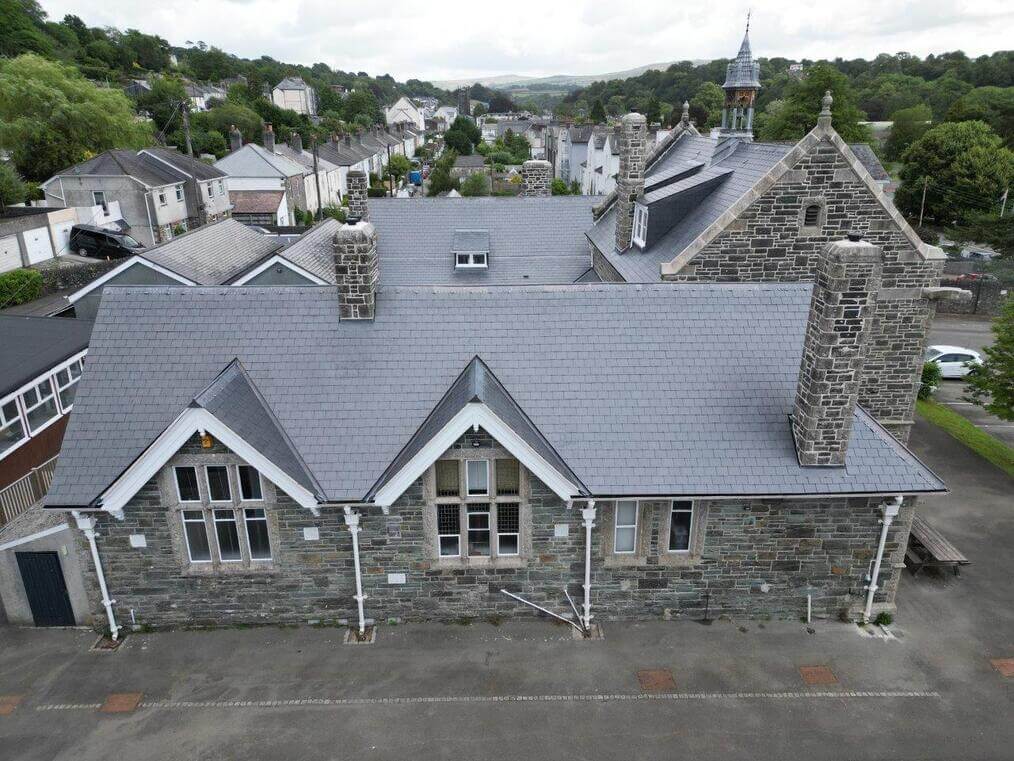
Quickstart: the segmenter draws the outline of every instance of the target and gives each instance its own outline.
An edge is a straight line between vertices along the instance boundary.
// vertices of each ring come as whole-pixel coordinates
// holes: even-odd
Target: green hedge
[[[18,269],[0,275],[0,309],[28,302],[40,298],[42,291],[43,279],[41,274],[36,270],[24,269]]]

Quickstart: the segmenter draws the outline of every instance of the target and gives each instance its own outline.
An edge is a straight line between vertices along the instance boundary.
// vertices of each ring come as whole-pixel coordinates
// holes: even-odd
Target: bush
[[[372,198],[376,198],[385,197],[388,195],[388,188],[383,186],[372,186],[368,188],[368,197]]]
[[[888,612],[882,610],[875,618],[873,624],[880,626],[888,626],[893,623],[893,619],[892,615]]]
[[[347,214],[344,208],[339,208],[331,206],[332,207],[324,207],[323,214],[325,218],[332,218],[342,223],[346,222]]]
[[[0,275],[0,308],[14,306],[34,300],[41,296],[43,279],[41,274],[37,270],[23,269],[19,269]]]
[[[939,365],[935,362],[926,362],[923,366],[919,390],[917,395],[919,399],[925,400],[930,398],[940,383],[942,377]]]

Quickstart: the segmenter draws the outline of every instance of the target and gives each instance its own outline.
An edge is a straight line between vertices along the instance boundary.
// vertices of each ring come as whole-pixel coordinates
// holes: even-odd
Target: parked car
[[[91,225],[79,224],[72,228],[69,241],[69,250],[83,256],[104,259],[116,259],[130,257],[140,252],[144,247],[128,234],[117,231]]]
[[[982,365],[982,357],[978,352],[961,347],[945,345],[935,345],[927,348],[925,354],[925,361],[939,364],[942,378],[960,378],[966,376],[974,365]]]

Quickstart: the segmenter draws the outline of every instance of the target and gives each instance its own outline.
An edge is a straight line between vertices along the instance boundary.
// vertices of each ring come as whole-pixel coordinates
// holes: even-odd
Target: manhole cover
[[[826,666],[803,666],[798,668],[805,685],[823,685],[836,684],[838,680],[832,670]]]
[[[8,696],[0,696],[0,716],[10,715],[22,700],[22,696],[18,695],[10,695]]]
[[[997,669],[1002,676],[1007,677],[1014,677],[1014,658],[1006,658],[1004,659],[995,659],[991,660],[992,665]]]
[[[110,694],[99,710],[104,713],[123,713],[135,711],[142,698],[142,693],[118,693]]]
[[[674,678],[670,670],[664,669],[653,669],[651,670],[641,670],[637,672],[637,676],[642,692],[670,692],[676,689]]]

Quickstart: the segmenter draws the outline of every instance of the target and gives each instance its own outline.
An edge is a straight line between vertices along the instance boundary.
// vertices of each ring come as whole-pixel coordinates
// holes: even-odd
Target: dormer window
[[[456,254],[456,268],[485,268],[488,266],[487,261],[487,254],[480,252],[462,252]]]
[[[646,238],[648,226],[648,210],[646,206],[636,204],[634,214],[632,237],[632,242],[640,248],[644,248],[646,244]]]

